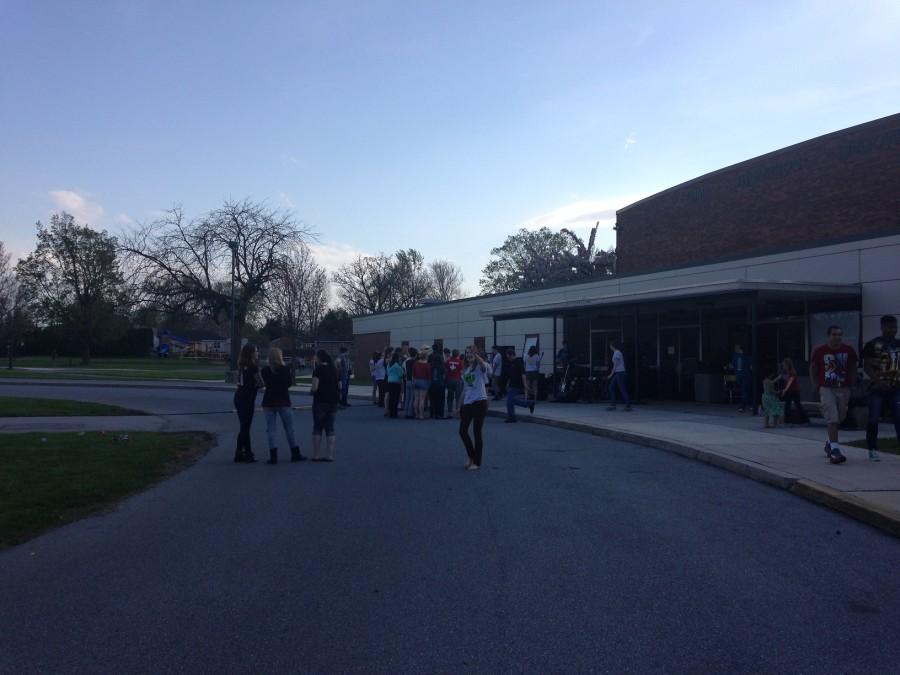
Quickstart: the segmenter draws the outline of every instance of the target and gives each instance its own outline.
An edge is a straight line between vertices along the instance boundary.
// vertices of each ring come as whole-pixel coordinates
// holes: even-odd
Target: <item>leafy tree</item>
[[[173,208],[162,219],[141,228],[126,238],[123,247],[140,273],[143,301],[154,308],[169,312],[192,312],[204,314],[221,323],[232,317],[232,271],[234,278],[234,332],[239,335],[251,314],[262,306],[259,300],[285,265],[288,253],[311,237],[311,231],[297,222],[290,213],[272,209],[262,203],[245,200],[240,202],[230,201],[196,219],[187,219],[181,208]],[[239,340],[232,339],[232,369],[236,365]]]
[[[594,251],[594,244],[597,227],[595,225],[588,245],[568,229],[556,232],[546,227],[536,230],[521,229],[515,234],[508,237],[503,245],[490,250],[492,258],[483,270],[480,285],[483,293],[496,293],[537,288],[550,284],[569,282],[599,276],[610,276],[614,270],[614,251]]]
[[[64,212],[51,216],[49,227],[37,222],[37,246],[34,252],[17,264],[16,271],[25,299],[37,317],[45,321],[69,326],[79,340],[82,363],[90,363],[92,342],[98,329],[107,320],[116,304],[118,293],[122,280],[118,267],[116,238],[88,227],[77,225],[72,215]]]
[[[8,367],[12,369],[12,362],[19,338],[27,326],[28,322],[28,317],[24,307],[23,287],[18,281],[11,263],[11,256],[6,250],[4,244],[0,241],[0,344],[6,346],[8,358]]]
[[[349,336],[353,334],[353,321],[351,316],[345,309],[336,309],[332,308],[325,312],[319,324],[318,333],[321,336],[344,337]]]

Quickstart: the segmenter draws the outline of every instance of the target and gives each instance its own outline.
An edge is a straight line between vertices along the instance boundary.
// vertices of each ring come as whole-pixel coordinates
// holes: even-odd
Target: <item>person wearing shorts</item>
[[[810,358],[810,377],[813,383],[818,389],[823,417],[827,425],[828,435],[824,450],[826,455],[832,464],[840,464],[846,461],[846,457],[841,453],[838,440],[839,426],[846,416],[850,399],[850,392],[855,380],[858,358],[854,348],[842,343],[843,332],[840,326],[832,325],[827,330],[828,341],[814,349]]]
[[[340,385],[337,372],[330,355],[322,349],[316,352],[311,390],[313,397],[312,413],[313,417],[312,454],[311,462],[333,462],[336,442],[335,433],[335,418],[340,398]],[[328,447],[326,456],[320,456],[321,437],[324,433]]]

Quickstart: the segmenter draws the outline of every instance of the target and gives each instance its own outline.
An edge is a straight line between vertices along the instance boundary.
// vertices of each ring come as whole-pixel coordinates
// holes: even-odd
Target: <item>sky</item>
[[[602,247],[614,246],[615,209],[704,173],[832,131],[900,112],[900,3],[895,0],[738,2],[468,1],[261,2],[0,0],[0,239],[16,257],[33,250],[35,222],[63,209],[95,228],[117,233],[153,220],[177,203],[195,217],[230,199],[253,198],[290,211],[318,234],[313,246],[319,263],[332,270],[355,256],[411,247],[462,266],[467,292],[474,293],[491,250],[521,227],[569,227],[585,235],[600,220]]]

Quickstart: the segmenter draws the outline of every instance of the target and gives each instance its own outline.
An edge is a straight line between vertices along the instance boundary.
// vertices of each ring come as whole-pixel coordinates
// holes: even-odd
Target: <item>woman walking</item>
[[[311,389],[313,396],[312,415],[313,413],[312,462],[333,462],[336,441],[335,436],[335,420],[340,394],[337,372],[330,355],[325,351],[320,349],[316,353]],[[327,443],[327,456],[319,457],[321,442],[321,437],[324,432]]]
[[[428,392],[431,380],[431,367],[427,360],[427,351],[424,349],[419,352],[417,360],[413,367],[413,373],[415,396],[415,415],[416,419],[424,419],[425,402]]]
[[[255,406],[257,390],[264,385],[258,369],[258,354],[255,346],[247,344],[242,347],[238,361],[238,385],[233,400],[240,424],[235,452],[234,461],[240,463],[251,463],[256,461],[251,448],[251,439],[250,432]]]
[[[400,399],[404,376],[404,369],[400,361],[400,356],[399,352],[395,352],[392,357],[390,365],[387,371],[387,381],[388,393],[387,400],[388,416],[391,418],[397,418]]]
[[[479,470],[482,461],[483,447],[482,431],[488,408],[486,387],[491,375],[491,369],[478,353],[477,347],[471,346],[466,354],[466,368],[462,376],[463,384],[463,404],[460,410],[460,420],[459,433],[467,451],[468,459],[465,468],[469,470]],[[468,428],[470,424],[474,424],[474,444],[469,435]]]
[[[280,418],[291,453],[291,462],[303,461],[307,458],[301,454],[300,449],[295,440],[293,417],[289,391],[292,381],[290,369],[285,365],[281,349],[274,347],[269,349],[268,364],[262,371],[261,375],[266,387],[263,397],[262,404],[266,421],[266,431],[268,440],[270,457],[268,463],[277,465],[277,447],[276,440],[278,419]]]
[[[431,367],[431,382],[429,390],[430,412],[431,419],[444,419],[445,391],[445,370],[443,358],[440,349],[436,346],[429,360]]]
[[[527,389],[526,394],[526,398],[536,402],[538,397],[538,387],[540,366],[543,354],[539,354],[538,346],[532,345],[528,350],[527,354],[524,360],[524,367]]]

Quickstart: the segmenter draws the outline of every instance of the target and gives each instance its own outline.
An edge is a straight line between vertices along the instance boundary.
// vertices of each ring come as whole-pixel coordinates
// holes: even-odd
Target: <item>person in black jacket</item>
[[[261,375],[266,387],[262,402],[266,420],[266,430],[269,446],[270,458],[268,464],[277,464],[277,447],[276,443],[277,421],[280,416],[291,453],[291,462],[306,460],[295,440],[293,418],[289,390],[292,382],[290,369],[284,363],[282,351],[276,347],[269,348],[268,365],[262,370]]]
[[[328,353],[321,349],[316,352],[315,365],[312,377],[311,392],[313,396],[312,416],[313,414],[312,461],[319,462],[334,462],[335,443],[335,416],[337,412],[340,394],[337,372],[332,359]],[[321,436],[324,432],[327,442],[327,455],[319,457]]]
[[[251,449],[251,441],[250,430],[254,413],[257,390],[263,386],[258,367],[258,355],[256,347],[250,344],[242,346],[238,361],[238,382],[233,401],[239,420],[240,425],[234,459],[235,462],[251,463],[257,461]]]

